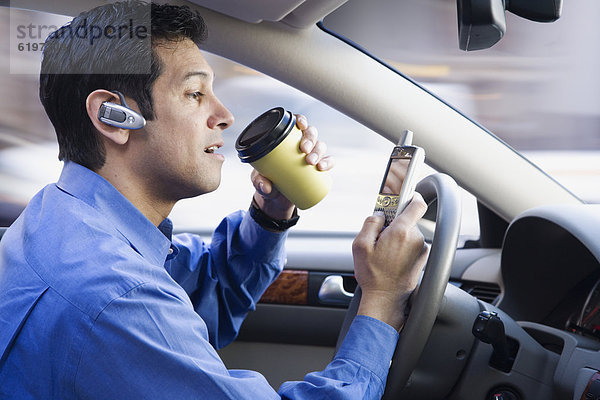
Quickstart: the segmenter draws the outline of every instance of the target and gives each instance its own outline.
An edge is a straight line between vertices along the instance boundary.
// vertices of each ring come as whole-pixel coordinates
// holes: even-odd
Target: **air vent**
[[[463,290],[480,300],[490,304],[496,304],[496,303],[501,292],[500,287],[496,284],[485,283],[479,282],[463,281],[457,285]]]

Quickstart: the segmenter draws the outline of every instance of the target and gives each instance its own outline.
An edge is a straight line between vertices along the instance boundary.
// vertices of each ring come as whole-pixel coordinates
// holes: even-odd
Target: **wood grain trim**
[[[287,304],[290,305],[304,305],[308,304],[308,271],[292,270],[284,270],[279,276],[267,289],[259,301],[262,303]]]
[[[600,373],[596,372],[590,379],[587,385],[580,398],[580,400],[585,400],[598,398],[597,388],[596,386],[593,390],[591,387],[593,382],[600,381]],[[588,395],[589,392],[589,397]]]

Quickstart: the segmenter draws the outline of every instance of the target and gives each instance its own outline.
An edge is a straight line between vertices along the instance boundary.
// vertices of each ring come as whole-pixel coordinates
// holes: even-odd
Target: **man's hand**
[[[288,219],[292,216],[295,206],[275,188],[271,181],[262,175],[258,171],[253,170],[251,176],[252,182],[256,190],[254,198],[261,210],[273,219]],[[311,165],[316,165],[318,169],[324,171],[329,170],[334,167],[334,159],[330,156],[325,154],[327,149],[325,143],[318,141],[318,133],[316,128],[308,125],[306,117],[302,115],[296,115],[297,120],[296,125],[302,132],[303,136],[300,143],[300,150],[306,154],[306,162]]]
[[[384,216],[371,216],[366,219],[362,228],[353,243],[353,253],[356,279],[362,290],[362,297],[358,311],[358,315],[367,315],[385,322],[398,330],[404,325],[404,313],[408,298],[418,282],[419,275],[427,258],[428,250],[423,237],[417,226],[417,222],[421,219],[427,210],[427,206],[419,193],[415,193],[414,198],[404,211],[396,217],[390,225],[382,232]]]

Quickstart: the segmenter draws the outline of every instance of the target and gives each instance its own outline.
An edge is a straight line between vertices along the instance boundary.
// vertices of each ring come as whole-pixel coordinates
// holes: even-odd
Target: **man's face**
[[[191,40],[184,40],[177,43],[166,43],[157,47],[156,52],[162,63],[162,72],[153,85],[152,93],[155,117],[141,132],[131,132],[131,139],[141,144],[137,149],[135,158],[140,162],[132,167],[146,180],[146,187],[162,200],[172,201],[195,196],[213,191],[219,186],[224,156],[216,152],[223,145],[222,132],[233,123],[233,116],[216,97],[212,89],[214,73],[196,45]]]

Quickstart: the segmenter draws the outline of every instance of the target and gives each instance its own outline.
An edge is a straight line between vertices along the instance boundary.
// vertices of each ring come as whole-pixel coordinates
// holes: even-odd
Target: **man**
[[[406,300],[415,283],[426,253],[416,225],[426,208],[418,194],[405,212],[381,234],[382,217],[368,217],[353,246],[357,279],[364,292],[357,315],[335,360],[322,371],[307,375],[304,381],[284,383],[277,394],[258,373],[227,370],[214,350],[234,340],[242,321],[283,266],[285,232],[275,230],[268,220],[278,221],[279,226],[290,226],[295,207],[263,177],[253,172],[255,213],[264,215],[259,220],[241,211],[224,218],[208,245],[195,235],[172,235],[172,225],[167,217],[176,201],[210,192],[218,188],[223,158],[217,151],[222,145],[222,134],[234,118],[212,92],[213,73],[197,46],[207,33],[202,19],[188,8],[151,5],[133,1],[106,5],[82,14],[47,39],[40,78],[40,98],[56,131],[64,167],[60,179],[37,194],[0,243],[0,399],[185,399],[344,398],[367,399],[381,397],[390,361],[403,320]],[[98,118],[103,102],[121,103],[120,92],[127,105],[148,120],[144,128],[133,130],[104,123]],[[304,135],[301,145],[307,162],[328,170],[334,164],[302,115],[297,122]],[[136,27],[137,35],[123,35],[122,27],[151,17],[151,41]],[[81,32],[99,32],[92,27],[100,27],[102,35],[85,35]]]

